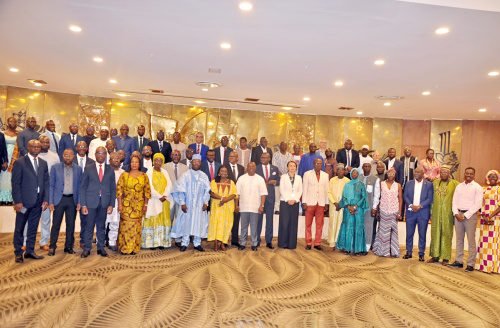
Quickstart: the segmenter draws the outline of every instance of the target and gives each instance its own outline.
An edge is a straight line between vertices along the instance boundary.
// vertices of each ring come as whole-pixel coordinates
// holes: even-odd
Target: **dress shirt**
[[[373,195],[373,204],[372,209],[377,209],[378,206],[380,201],[380,180],[378,177],[377,179],[374,186]],[[363,179],[366,186],[366,180],[372,175],[366,176],[363,173]],[[367,193],[368,191],[368,185],[367,187]]]
[[[236,182],[238,179],[238,168],[236,164],[230,164],[230,168],[233,173],[234,171],[234,175]]]
[[[273,165],[277,166],[281,174],[286,174],[288,171],[287,166],[288,162],[293,161],[293,157],[291,153],[286,152],[284,155],[280,152],[277,152],[273,154],[272,161]]]
[[[151,159],[147,160],[149,159],[144,158],[143,160],[143,164],[144,168],[149,169],[153,167],[153,163]]]
[[[325,150],[325,151],[324,151],[320,149],[319,149],[315,152],[322,157],[324,159],[326,159],[326,153],[325,155],[326,148]]]
[[[267,153],[267,147],[264,147],[260,146],[262,150],[263,153]]]
[[[69,195],[73,194],[74,191],[73,186],[73,168],[72,164],[68,169],[66,165],[63,166],[64,180],[64,184],[63,195]]]
[[[35,157],[34,157],[30,154],[28,152],[28,156],[30,159],[30,161],[33,167],[33,168],[38,175],[38,171],[37,171],[39,167],[39,158],[35,159],[37,160],[37,164],[36,167],[34,161]],[[37,191],[38,189],[38,193],[40,192],[40,188],[38,186]]]
[[[105,147],[106,143],[107,140],[109,140],[109,139],[105,140],[101,140],[100,138],[95,138],[97,139],[92,140],[89,146],[89,150],[88,154],[89,158],[93,159],[95,162],[95,152],[98,147]]]
[[[164,141],[162,141],[158,140],[158,143],[160,151],[162,151],[163,147],[163,145]]]
[[[200,154],[201,156],[202,146],[204,144],[200,143],[200,144],[196,143],[195,146],[196,146],[194,150],[194,154]]]
[[[144,137],[142,136],[138,136],[138,141],[139,147],[143,146],[144,142]]]
[[[82,174],[84,170],[86,165],[87,157],[85,154],[82,158],[81,156],[77,154],[76,157],[77,161],[77,165],[81,167],[82,169]]]
[[[349,150],[346,149],[347,165],[345,166],[351,166],[352,160],[352,150],[353,149]]]
[[[69,133],[71,141],[72,141],[74,146],[76,146],[78,134],[75,134]]]
[[[454,193],[453,197],[452,208],[453,214],[460,214],[458,210],[465,210],[464,216],[467,220],[472,216],[481,208],[483,200],[483,188],[479,184],[474,181],[467,183],[464,181],[457,186]]]
[[[238,192],[239,198],[239,203],[240,213],[244,212],[257,213],[261,204],[261,196],[268,194],[266,185],[264,179],[260,176],[256,174],[252,176],[245,174],[236,182],[236,188]]]
[[[360,158],[360,164],[359,168],[362,169],[362,167],[364,164],[365,163],[369,163],[371,164],[373,160],[370,156],[363,157],[362,155],[358,157]]]
[[[411,205],[419,206],[420,204],[421,193],[424,179],[423,179],[419,182],[415,179],[414,191],[413,204]]]
[[[102,165],[103,175],[104,176],[105,169],[106,165],[105,163],[100,164],[96,161],[95,163],[98,175],[99,173],[99,166]],[[123,164],[122,162],[121,166]]]
[[[395,162],[396,158],[391,159],[393,160],[388,160],[388,165],[387,170],[388,170],[393,167]]]
[[[220,152],[221,164],[224,165],[225,155],[227,151],[227,147],[222,147],[222,145],[219,149]]]

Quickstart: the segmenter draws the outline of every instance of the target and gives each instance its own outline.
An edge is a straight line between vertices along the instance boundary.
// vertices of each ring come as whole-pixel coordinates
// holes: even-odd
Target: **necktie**
[[[75,139],[76,139],[74,135],[72,133],[72,142],[74,146],[75,144]]]
[[[36,174],[38,174],[38,167],[37,158],[34,158],[34,166]]]
[[[232,165],[232,169],[233,175],[236,181],[237,177],[236,172],[235,170],[235,167],[236,166]]]
[[[82,169],[83,171],[84,167],[83,158],[80,158],[80,166]]]
[[[221,157],[221,164],[224,165],[225,152],[225,148],[223,148],[225,147],[221,148],[222,152]]]
[[[347,166],[351,166],[351,163],[350,152],[348,149],[347,154]]]
[[[140,139],[139,148],[142,149],[143,139],[141,136]]]
[[[57,153],[58,151],[58,145],[57,141],[55,137],[55,135],[53,132],[52,135],[54,142],[56,150]]]
[[[99,167],[99,179],[101,183],[103,178],[103,173],[102,164],[100,164]]]
[[[318,182],[320,181],[320,172],[318,172],[316,173]]]
[[[174,167],[175,178],[177,181],[178,177],[177,165],[176,163]]]
[[[162,150],[163,142],[159,142],[159,147],[161,153]]]
[[[215,179],[214,178],[214,176],[213,163],[210,163],[210,170],[211,180]]]
[[[265,166],[265,170],[266,169],[265,171],[266,183],[269,179],[268,167],[266,164]]]
[[[200,145],[197,145],[197,154],[200,154]]]

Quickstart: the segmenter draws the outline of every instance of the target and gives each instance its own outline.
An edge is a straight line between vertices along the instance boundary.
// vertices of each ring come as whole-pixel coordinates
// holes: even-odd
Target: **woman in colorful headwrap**
[[[498,183],[500,179],[500,173],[495,170],[490,170],[486,176],[486,181],[487,185],[484,189],[483,204],[481,210],[480,233],[478,249],[476,258],[475,269],[478,270],[489,273],[500,273],[500,262],[499,258],[500,242],[500,205],[499,187]]]
[[[124,255],[134,255],[139,252],[141,247],[142,227],[142,219],[146,212],[148,205],[148,201],[151,197],[151,191],[149,179],[147,175],[141,171],[141,164],[140,157],[132,154],[130,164],[130,172],[126,171],[122,173],[117,184],[117,188],[118,210],[121,215],[118,240],[118,250]]]
[[[18,159],[19,155],[19,151],[16,143],[18,134],[17,127],[17,119],[14,117],[9,117],[7,120],[7,129],[3,131],[5,139],[6,146],[6,150],[7,162],[6,160],[0,170],[4,171],[0,174],[0,203],[5,204],[9,204],[13,202],[12,193],[12,187],[11,182],[13,163]]]
[[[341,250],[346,254],[352,252],[357,255],[366,255],[366,241],[364,223],[364,214],[369,208],[366,188],[363,182],[358,179],[361,174],[361,170],[358,168],[353,168],[350,173],[351,181],[345,184],[342,195],[342,198],[339,203],[339,207],[344,209],[343,219],[337,241],[336,248]]]
[[[152,249],[170,247],[171,245],[170,235],[171,225],[170,211],[173,204],[170,192],[173,186],[168,173],[162,166],[165,160],[164,155],[160,153],[156,153],[153,157],[153,167],[146,172],[150,183],[151,195],[148,205],[145,218],[142,227],[142,236],[141,247]]]

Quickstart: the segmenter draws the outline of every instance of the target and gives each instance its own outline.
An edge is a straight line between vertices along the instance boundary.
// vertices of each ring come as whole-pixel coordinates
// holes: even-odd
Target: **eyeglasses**
[[[97,150],[96,154],[102,154],[100,155],[106,154],[106,152],[98,151]]]
[[[26,122],[31,123],[36,123],[36,120],[29,120]]]
[[[76,148],[82,149],[86,148],[86,146],[77,146]]]

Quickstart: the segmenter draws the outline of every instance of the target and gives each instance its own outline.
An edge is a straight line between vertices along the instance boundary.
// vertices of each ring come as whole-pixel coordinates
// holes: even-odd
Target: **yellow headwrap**
[[[160,153],[156,153],[155,155],[154,153],[153,159],[153,163],[156,158],[161,158],[162,160],[162,166],[165,162],[165,158],[164,155]]]

